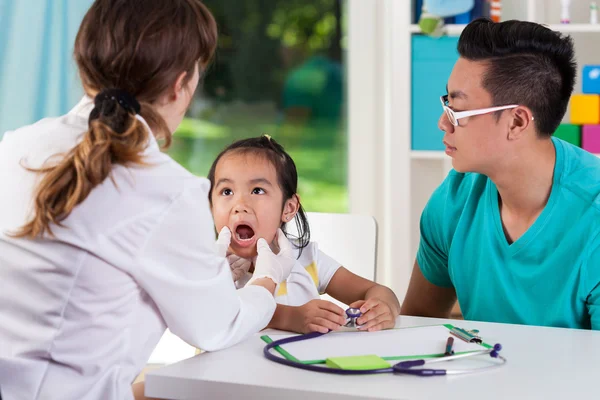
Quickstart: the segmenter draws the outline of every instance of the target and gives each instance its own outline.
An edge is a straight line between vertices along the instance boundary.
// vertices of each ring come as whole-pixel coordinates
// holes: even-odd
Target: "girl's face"
[[[277,229],[284,223],[292,220],[298,210],[299,202],[296,195],[284,202],[282,190],[279,185],[275,169],[268,159],[254,154],[243,154],[233,151],[222,156],[215,169],[214,185],[211,196],[213,218],[218,232],[226,225],[232,233],[230,251],[241,257],[251,258],[257,255],[256,244],[259,238],[265,239],[268,243],[272,243],[276,237]]]

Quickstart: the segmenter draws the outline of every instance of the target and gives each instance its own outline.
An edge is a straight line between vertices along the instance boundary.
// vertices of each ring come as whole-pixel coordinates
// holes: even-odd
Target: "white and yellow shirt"
[[[275,299],[277,303],[292,306],[299,306],[304,304],[311,300],[319,298],[321,294],[324,294],[329,283],[336,272],[342,266],[336,261],[321,251],[320,251],[316,242],[311,242],[303,250],[299,258],[300,249],[295,249],[297,261],[288,279],[277,286]],[[239,288],[244,287],[253,274],[246,274],[246,276],[236,282],[236,286]]]

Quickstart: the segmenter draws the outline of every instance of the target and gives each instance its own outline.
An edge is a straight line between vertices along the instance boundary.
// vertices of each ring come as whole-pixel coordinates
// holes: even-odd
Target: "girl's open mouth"
[[[244,224],[239,224],[235,229],[234,238],[237,243],[242,247],[251,246],[255,241],[255,233],[252,227],[248,225]]]

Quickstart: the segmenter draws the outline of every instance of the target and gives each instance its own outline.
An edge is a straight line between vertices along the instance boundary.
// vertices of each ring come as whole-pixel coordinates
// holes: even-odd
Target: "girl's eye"
[[[252,190],[252,194],[265,194],[265,191],[261,188],[255,188]]]
[[[228,188],[221,190],[221,194],[225,196],[231,196],[233,193],[231,189],[226,189]]]

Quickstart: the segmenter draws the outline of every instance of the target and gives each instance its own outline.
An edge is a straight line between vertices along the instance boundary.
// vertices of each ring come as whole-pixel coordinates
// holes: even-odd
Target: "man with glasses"
[[[458,43],[459,58],[448,80],[447,94],[441,97],[443,111],[439,123],[447,153],[452,159],[453,169],[431,197],[421,216],[421,240],[411,280],[401,314],[447,318],[457,298],[465,319],[511,323],[591,329],[600,329],[600,160],[594,155],[552,136],[564,116],[574,85],[576,70],[572,40],[537,23],[515,21],[496,23],[478,18],[465,28]]]

